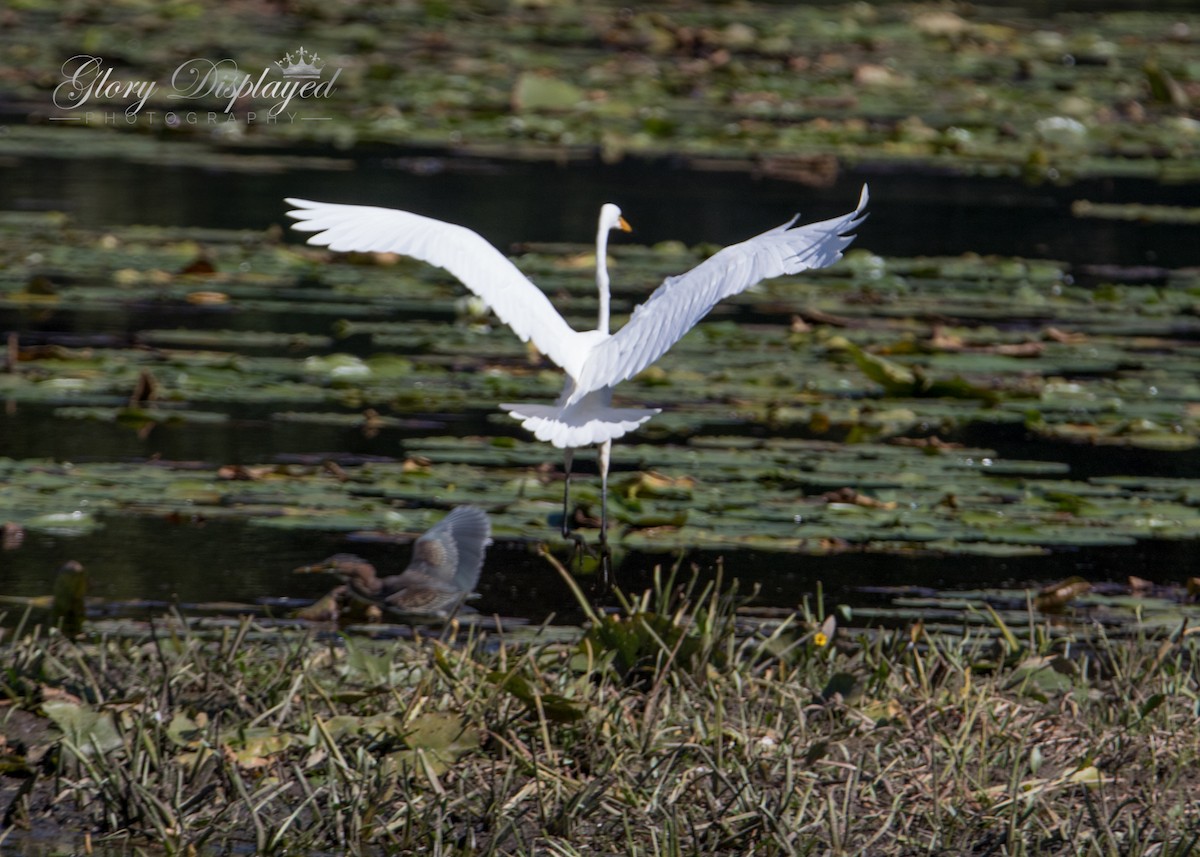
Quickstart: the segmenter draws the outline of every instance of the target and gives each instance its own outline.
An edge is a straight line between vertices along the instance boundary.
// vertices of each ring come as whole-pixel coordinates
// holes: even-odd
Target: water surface
[[[1097,277],[1097,266],[1160,269],[1200,265],[1194,226],[1073,218],[1071,202],[1193,204],[1196,188],[1111,179],[1060,186],[866,166],[844,170],[830,187],[813,188],[736,171],[696,171],[679,162],[502,162],[476,158],[457,160],[436,153],[374,154],[344,158],[341,169],[297,169],[259,174],[141,163],[32,158],[9,170],[0,187],[0,210],[67,212],[77,226],[94,229],[125,224],[258,230],[284,223],[284,195],[403,207],[472,226],[502,248],[529,242],[588,242],[599,203],[616,200],[635,224],[637,242],[729,243],[774,225],[798,210],[809,220],[846,211],[864,181],[872,188],[871,215],[855,246],[886,256],[936,256],[974,253],[1064,260],[1082,278]],[[53,569],[70,557],[84,562],[93,573],[93,594],[115,602],[252,601],[280,596],[317,597],[328,582],[289,575],[291,569],[339,550],[356,550],[392,571],[402,565],[408,549],[385,543],[360,543],[341,533],[266,530],[228,521],[166,523],[152,518],[105,517],[102,529],[81,538],[30,533],[23,548],[0,556],[0,591],[28,596],[46,591]],[[54,420],[52,406],[23,405],[0,412],[0,432],[8,457],[80,461],[170,460],[238,464],[340,454],[398,456],[406,440],[432,435],[522,436],[518,426],[497,420],[486,406],[445,413],[413,413],[402,426],[369,437],[354,429],[282,423],[269,419],[278,406],[227,405],[228,421],[217,425],[163,425],[143,437],[119,424]],[[856,586],[893,584],[937,587],[964,583],[1036,581],[1081,574],[1098,579],[1166,575],[1190,556],[1186,543],[1150,543],[1131,548],[1057,551],[1051,558],[1003,559],[845,554],[801,557],[740,551],[695,552],[684,559],[709,568],[722,557],[727,574],[761,586],[763,603],[793,607],[822,580],[833,597],[850,598]],[[198,308],[145,305],[108,313],[2,311],[0,326],[20,332],[22,344],[128,344],[147,328],[225,329],[232,317]],[[480,609],[540,620],[552,613],[574,615],[567,594],[549,568],[520,542],[494,546],[481,583]],[[1038,445],[1020,430],[992,428],[963,439],[1011,458],[1068,460],[1073,478],[1124,473],[1196,476],[1198,457],[1116,449],[1097,455],[1086,447]],[[326,334],[331,320],[310,313],[233,316],[246,330]],[[637,586],[655,564],[678,560],[675,556],[630,554],[617,582]],[[370,355],[369,342],[338,341],[332,350]],[[631,468],[617,453],[615,470]],[[579,469],[595,473],[589,455]]]

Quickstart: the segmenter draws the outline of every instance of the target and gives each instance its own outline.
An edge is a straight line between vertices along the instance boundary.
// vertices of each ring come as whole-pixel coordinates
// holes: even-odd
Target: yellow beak
[[[623,231],[628,233],[633,231],[631,226],[627,220],[623,216],[619,216],[618,221],[618,227]]]

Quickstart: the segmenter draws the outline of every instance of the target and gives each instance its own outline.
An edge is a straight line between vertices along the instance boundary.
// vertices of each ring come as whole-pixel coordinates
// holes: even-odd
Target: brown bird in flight
[[[490,524],[486,512],[476,506],[459,506],[414,542],[412,557],[406,569],[397,575],[380,578],[372,564],[353,554],[336,554],[317,564],[300,568],[297,572],[327,572],[339,577],[346,586],[346,591],[356,599],[402,615],[419,616],[447,616],[453,613],[472,592],[479,578],[486,546],[490,541]]]

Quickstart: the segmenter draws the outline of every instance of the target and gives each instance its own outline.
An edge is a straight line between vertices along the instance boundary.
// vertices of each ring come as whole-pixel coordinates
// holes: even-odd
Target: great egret
[[[486,512],[475,506],[459,506],[414,542],[412,557],[406,569],[398,575],[379,578],[373,565],[353,554],[337,554],[315,565],[296,569],[302,572],[328,572],[342,579],[352,597],[403,615],[449,615],[470,595],[479,578],[485,549],[489,542],[490,524]]]
[[[612,442],[659,413],[658,409],[612,408],[612,388],[651,365],[706,315],[716,303],[768,278],[827,266],[837,261],[855,236],[848,234],[863,221],[869,192],[864,184],[856,209],[848,215],[795,227],[798,217],[746,241],[724,248],[685,274],[666,278],[617,333],[609,335],[609,281],[605,263],[609,231],[628,228],[617,205],[602,205],[596,241],[599,318],[596,330],[576,331],[569,326],[543,293],[498,250],[473,230],[409,212],[378,207],[327,203],[288,198],[296,231],[316,233],[307,242],[337,251],[388,252],[411,256],[449,271],[484,301],[524,341],[530,341],[566,372],[564,389],[555,404],[500,404],[538,438],[565,450],[564,536],[568,535],[567,506],[573,449],[598,443],[602,487],[601,542],[606,543],[607,473]]]

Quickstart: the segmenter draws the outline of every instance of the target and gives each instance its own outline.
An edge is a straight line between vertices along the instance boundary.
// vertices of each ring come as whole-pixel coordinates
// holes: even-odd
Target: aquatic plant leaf
[[[511,671],[505,672],[493,671],[488,674],[488,680],[500,688],[511,694],[526,706],[530,714],[536,717],[542,712],[547,719],[555,722],[570,723],[580,720],[585,716],[585,708],[581,701],[571,699],[558,694],[542,692],[523,676]]]
[[[1047,657],[1039,656],[1029,656],[1019,664],[1012,674],[1010,685],[1025,694],[1037,697],[1044,700],[1073,691],[1078,670],[1069,660],[1060,656]]]
[[[93,531],[99,524],[93,515],[80,511],[70,512],[52,512],[28,518],[22,522],[24,527],[30,531],[39,531],[62,536],[83,536]]]
[[[393,660],[387,653],[377,653],[369,650],[367,646],[349,637],[343,637],[347,655],[344,669],[346,677],[350,680],[369,685],[390,685],[394,683]]]
[[[518,77],[514,86],[512,97],[513,106],[518,112],[558,111],[574,109],[584,98],[582,90],[567,81],[535,73],[525,72]]]
[[[836,699],[848,702],[853,700],[861,691],[861,684],[855,675],[845,672],[840,672],[833,675],[826,684],[820,694],[822,701],[830,702]]]
[[[925,371],[919,367],[908,367],[866,351],[842,337],[835,337],[826,344],[829,349],[846,352],[863,373],[882,387],[887,395],[899,397],[915,397],[979,399],[990,404],[998,402],[1000,398],[996,392],[968,382],[961,378],[937,379],[926,375]]]
[[[280,730],[274,727],[249,727],[221,733],[220,740],[224,749],[242,768],[250,770],[265,767],[273,763],[273,758],[301,742],[300,736]]]
[[[382,713],[371,715],[338,714],[320,721],[320,729],[315,727],[307,737],[308,744],[318,746],[321,731],[336,740],[355,735],[361,735],[374,739],[384,736],[399,738],[404,735],[404,724],[401,718],[391,713]],[[359,695],[358,699],[367,698]]]
[[[403,724],[403,738],[409,748],[425,750],[448,762],[452,762],[463,754],[478,749],[482,741],[482,733],[477,727],[469,723],[460,715],[449,712],[427,712]]]
[[[99,711],[85,704],[61,699],[46,700],[42,705],[42,710],[62,732],[72,751],[87,757],[106,755],[126,745],[117,728],[111,712]]]
[[[207,717],[203,715],[199,718],[194,718],[178,710],[167,725],[167,735],[177,746],[194,746],[203,738]]]
[[[1069,775],[1067,779],[1069,783],[1093,787],[1099,787],[1106,783],[1112,782],[1112,777],[1105,777],[1101,770],[1092,764],[1088,764],[1081,767]]]

